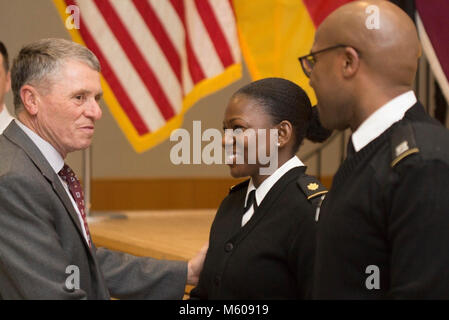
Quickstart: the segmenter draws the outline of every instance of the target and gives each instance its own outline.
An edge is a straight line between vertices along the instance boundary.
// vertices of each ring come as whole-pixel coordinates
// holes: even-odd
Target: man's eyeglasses
[[[300,57],[298,59],[302,67],[304,73],[309,79],[311,74],[311,73],[316,61],[315,55],[338,48],[347,47],[349,47],[347,45],[339,44],[334,46],[323,49],[315,52],[311,52],[310,54]]]

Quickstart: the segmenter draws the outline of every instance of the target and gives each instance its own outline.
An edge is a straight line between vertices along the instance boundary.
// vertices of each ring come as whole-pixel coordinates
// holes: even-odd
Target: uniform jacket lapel
[[[296,167],[290,170],[286,173],[277,181],[266,195],[255,212],[251,218],[237,233],[233,238],[237,243],[244,239],[254,228],[264,216],[274,210],[273,205],[277,200],[282,193],[285,188],[290,182],[298,177],[300,173],[305,171],[306,167]],[[244,191],[243,203],[246,195],[246,188]],[[241,216],[240,218],[240,224],[241,222]]]

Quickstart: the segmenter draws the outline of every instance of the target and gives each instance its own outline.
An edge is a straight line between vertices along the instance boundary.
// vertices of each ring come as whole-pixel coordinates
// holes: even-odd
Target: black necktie
[[[246,207],[244,209],[244,213],[248,211],[254,203],[254,212],[257,208],[257,204],[255,194],[256,190],[255,189],[251,191],[249,193]]]
[[[346,156],[347,158],[351,156],[356,153],[354,146],[352,142],[352,135],[349,139],[347,147],[347,154]]]

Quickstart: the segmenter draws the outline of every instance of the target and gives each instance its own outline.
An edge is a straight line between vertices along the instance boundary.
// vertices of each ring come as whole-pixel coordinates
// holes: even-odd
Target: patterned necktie
[[[90,233],[89,232],[86,216],[84,206],[85,208],[84,201],[84,197],[80,182],[77,178],[74,173],[68,165],[64,164],[64,166],[58,174],[67,184],[70,192],[75,202],[82,217],[85,231],[86,231],[89,247],[91,247]]]

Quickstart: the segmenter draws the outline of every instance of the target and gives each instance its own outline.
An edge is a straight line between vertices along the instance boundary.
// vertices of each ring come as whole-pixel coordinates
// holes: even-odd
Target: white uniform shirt
[[[257,205],[258,207],[266,195],[277,181],[286,173],[293,168],[303,166],[305,165],[301,161],[297,156],[293,156],[293,157],[276,170],[274,173],[264,180],[257,190],[254,185],[252,179],[250,181],[247,190],[245,201],[245,207],[246,207],[248,199],[249,194],[252,190],[256,189],[256,191],[255,196]],[[242,227],[249,221],[252,216],[254,212],[254,206],[252,206],[244,213],[242,220]]]
[[[1,112],[0,113],[0,134],[4,133],[3,132],[12,120],[14,119],[11,115],[7,109],[5,105],[3,105],[3,108]]]
[[[357,152],[381,135],[384,132],[395,123],[401,120],[405,114],[417,101],[416,97],[413,91],[409,91],[396,97],[378,109],[366,119],[352,135],[352,141],[355,151]]]

